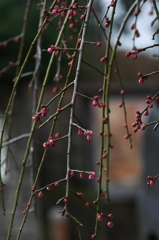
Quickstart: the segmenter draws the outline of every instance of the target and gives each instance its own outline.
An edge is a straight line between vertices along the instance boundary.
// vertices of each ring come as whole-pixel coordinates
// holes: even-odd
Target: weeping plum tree
[[[0,146],[1,154],[1,167],[7,162],[8,154],[6,154],[5,161],[2,162],[2,149],[6,145],[9,153],[10,144],[20,142],[23,138],[27,138],[27,142],[21,165],[17,187],[15,192],[13,205],[8,226],[7,240],[11,239],[12,232],[14,228],[20,193],[23,191],[22,186],[28,158],[29,156],[33,162],[36,140],[36,132],[41,130],[45,125],[48,125],[47,132],[48,137],[40,146],[43,151],[43,154],[36,172],[34,169],[34,175],[30,189],[30,197],[26,201],[26,206],[23,212],[23,218],[16,239],[20,239],[29,211],[32,206],[35,196],[41,198],[45,198],[44,190],[50,190],[49,194],[54,194],[54,187],[61,187],[62,183],[65,187],[65,191],[57,203],[63,203],[63,208],[59,214],[66,218],[69,218],[78,225],[79,239],[85,238],[81,235],[80,228],[85,228],[82,223],[82,219],[78,220],[78,216],[74,216],[70,210],[70,205],[71,198],[75,197],[77,202],[82,201],[86,212],[89,207],[94,213],[95,218],[94,225],[94,231],[89,239],[99,239],[99,231],[101,220],[110,228],[114,227],[113,217],[113,213],[107,212],[101,205],[101,199],[105,198],[108,203],[111,199],[109,193],[109,162],[111,151],[113,147],[111,137],[110,104],[110,87],[112,79],[112,74],[115,73],[119,81],[119,91],[121,95],[121,103],[118,105],[123,109],[125,134],[124,138],[130,143],[130,148],[132,148],[132,132],[143,130],[153,124],[155,131],[159,125],[159,119],[154,122],[144,124],[142,118],[148,115],[152,107],[154,101],[159,101],[159,95],[158,91],[154,96],[147,96],[145,109],[136,112],[135,121],[132,119],[132,126],[128,126],[127,120],[126,107],[124,99],[125,94],[122,82],[122,78],[116,57],[117,50],[122,44],[120,39],[128,21],[131,17],[132,23],[129,29],[133,36],[132,44],[132,48],[127,50],[125,57],[137,61],[138,56],[152,48],[157,48],[159,44],[154,44],[153,42],[159,30],[157,26],[159,13],[157,1],[153,0],[149,2],[145,0],[139,0],[133,1],[122,20],[117,33],[115,25],[115,17],[120,7],[120,1],[116,0],[105,3],[101,1],[101,5],[105,12],[104,16],[100,17],[96,9],[98,2],[94,0],[78,1],[77,0],[67,1],[55,0],[48,4],[47,0],[41,0],[38,4],[39,23],[32,40],[29,44],[27,50],[24,43],[27,36],[27,28],[29,28],[29,16],[31,0],[27,0],[21,31],[17,36],[11,36],[7,39],[1,39],[0,46],[1,51],[7,51],[8,47],[11,43],[18,44],[18,49],[15,53],[16,58],[15,62],[11,61],[0,70],[0,76],[2,80],[13,69],[15,72],[11,79],[12,85],[12,90],[10,94],[6,108],[2,115],[3,119],[1,130]],[[11,138],[13,114],[16,103],[17,92],[21,81],[25,81],[25,78],[29,79],[28,89],[32,92],[33,97],[30,122],[31,126],[29,133],[21,132],[21,135]],[[67,141],[66,160],[66,171],[64,177],[39,188],[38,183],[45,158],[49,149],[51,149],[53,156],[55,150],[58,146],[57,142],[61,142],[65,139]],[[100,152],[95,172],[91,169],[72,169],[73,161],[77,161],[72,157],[72,153],[74,146],[74,135],[79,138],[82,136],[89,142],[94,141]],[[100,132],[94,133],[91,128],[89,121],[86,126],[76,114],[77,102],[77,98],[86,98],[92,108],[100,108],[101,120],[100,125]],[[136,44],[136,38],[140,38],[140,29],[138,29],[138,23],[143,6],[147,4],[150,8],[151,12],[155,18],[147,24],[150,28],[155,25],[155,30],[152,36],[152,44],[139,49]],[[99,73],[102,83],[100,89],[96,89],[96,93],[95,97],[90,91],[89,96],[79,91],[84,72],[83,66],[87,66],[90,72],[94,71]],[[80,179],[87,178],[91,180],[95,179],[97,186],[96,196],[92,199],[86,199],[84,194],[80,191],[74,192],[70,187],[76,173]],[[65,111],[69,111],[68,118],[64,120],[68,122],[67,135],[61,131],[55,132],[56,125],[60,124],[60,117]],[[5,183],[2,177],[2,173],[0,170],[0,196],[3,213],[5,216],[5,192],[4,194]],[[153,74],[158,74],[159,70],[154,72],[144,74],[140,72],[136,76],[136,80],[139,84],[143,84],[150,79]],[[87,52],[87,59],[85,59],[85,52],[90,44],[93,48],[94,55],[101,48],[103,49],[101,57],[94,57],[92,65]],[[53,88],[52,87],[53,96],[49,101],[44,103],[44,99],[48,92],[47,86],[51,81]],[[30,56],[34,56],[35,65],[34,70],[29,69]],[[153,185],[158,177],[148,176],[148,185]],[[94,34],[92,24],[96,24],[100,34]],[[44,77],[41,84],[40,75],[41,66],[43,66]],[[65,105],[64,98],[69,90],[69,100]],[[99,135],[100,141],[93,140],[94,134]],[[45,41],[45,34],[49,35],[49,41]],[[53,68],[55,72],[54,77],[50,77]],[[55,110],[53,114],[49,112],[53,106]],[[115,41],[114,40],[114,31],[116,34]],[[88,37],[89,27],[91,32]],[[82,108],[79,113],[82,115]],[[91,78],[88,83],[91,84]]]

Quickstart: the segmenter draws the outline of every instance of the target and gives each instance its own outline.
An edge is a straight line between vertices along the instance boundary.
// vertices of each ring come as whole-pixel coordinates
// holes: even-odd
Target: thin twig
[[[27,134],[23,134],[19,136],[14,138],[7,141],[4,141],[2,145],[2,147],[4,147],[16,142],[25,138],[28,138],[30,134],[31,133],[25,133]]]
[[[91,64],[87,62],[83,61],[82,62],[86,64],[90,67],[94,69],[100,73],[101,75],[105,75],[106,77],[106,75],[95,67]]]
[[[93,1],[94,0],[90,0],[87,6],[87,10],[82,33],[80,46],[79,50],[79,54],[77,66],[76,73],[74,81],[74,86],[71,103],[72,105],[72,107],[70,113],[70,119],[68,133],[68,138],[67,155],[67,169],[66,180],[67,178],[66,185],[66,195],[65,193],[66,198],[69,198],[69,187],[70,181],[69,183],[70,169],[71,154],[72,138],[72,126],[74,114],[76,97],[77,95],[78,82],[79,78],[79,74],[81,67],[83,54],[85,37],[86,37],[86,32],[88,25],[90,13],[91,8]],[[67,204],[65,204],[65,211],[67,215]]]

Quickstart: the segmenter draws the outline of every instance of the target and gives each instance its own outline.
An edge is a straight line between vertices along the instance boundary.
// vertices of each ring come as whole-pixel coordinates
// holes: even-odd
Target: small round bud
[[[65,204],[68,203],[68,199],[66,197],[63,201]]]
[[[42,191],[41,191],[38,193],[38,197],[42,198],[43,196],[44,198],[44,195]]]
[[[88,202],[86,202],[85,206],[88,207],[90,206],[90,203]]]
[[[53,185],[56,187],[60,186],[59,185],[59,182],[57,182]]]
[[[107,226],[111,228],[112,227],[114,226],[114,223],[111,221],[110,220],[107,224]]]

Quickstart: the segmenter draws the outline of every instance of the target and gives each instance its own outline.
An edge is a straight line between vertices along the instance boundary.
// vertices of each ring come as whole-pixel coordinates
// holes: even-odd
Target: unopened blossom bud
[[[128,57],[133,53],[130,52],[126,52],[125,56]]]
[[[35,115],[33,115],[32,118],[34,120],[38,120],[39,119],[39,115],[37,114]]]
[[[71,171],[70,173],[70,177],[76,176],[75,175],[74,171]]]
[[[152,186],[156,183],[154,182],[156,181],[152,180],[149,182],[150,186]]]
[[[107,226],[111,228],[112,227],[114,226],[114,223],[111,221],[110,220],[107,224]]]
[[[102,46],[101,45],[101,43],[99,42],[95,45],[98,47]]]
[[[59,185],[59,182],[57,182],[53,185],[56,187],[60,186]]]
[[[68,199],[66,197],[63,201],[65,204],[68,203]]]
[[[48,142],[44,142],[43,145],[44,148],[48,148],[49,147],[49,143]]]
[[[153,108],[153,104],[151,102],[149,105],[150,108]]]
[[[38,197],[42,198],[44,195],[42,191],[41,190],[38,194]]]
[[[90,181],[91,180],[95,178],[94,177],[91,173],[88,177]]]
[[[52,190],[53,188],[53,186],[51,185],[45,188],[48,190]]]
[[[86,202],[85,206],[88,207],[90,206],[90,203],[88,202]]]
[[[79,176],[81,179],[84,179],[84,174],[82,173],[80,173]]]
[[[53,93],[56,93],[58,90],[57,86],[56,88],[55,86],[52,90]]]
[[[118,106],[120,108],[124,105],[121,103],[119,103]]]
[[[103,216],[100,214],[97,215],[97,220],[100,221],[104,220],[103,219]]]
[[[137,81],[141,84],[144,84],[144,80],[145,79],[141,78]]]
[[[78,135],[83,135],[83,132],[80,128],[78,131]]]
[[[99,103],[95,100],[93,100],[92,103],[93,106],[97,106],[98,104]]]
[[[97,182],[101,182],[101,178],[97,178],[96,180]]]
[[[102,120],[104,124],[106,124],[108,120],[108,118],[103,118]]]
[[[114,7],[115,7],[115,2],[111,2],[109,5],[109,6]]]
[[[54,137],[57,138],[61,137],[60,136],[60,133],[58,132],[56,133],[55,133]]]
[[[141,130],[145,130],[146,129],[146,125],[144,125],[140,127]]]
[[[111,220],[113,218],[113,214],[108,214],[108,216]]]
[[[77,192],[77,194],[79,197],[83,197],[85,195],[81,192]]]
[[[137,54],[132,54],[132,59],[135,60],[137,59]]]
[[[91,135],[87,135],[86,138],[88,141],[92,140],[92,136]]]
[[[52,53],[53,51],[53,49],[52,48],[48,48],[47,51],[48,53]]]

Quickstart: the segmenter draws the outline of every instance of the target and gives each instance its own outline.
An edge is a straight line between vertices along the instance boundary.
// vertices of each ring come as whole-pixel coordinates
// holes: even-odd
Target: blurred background
[[[106,214],[112,213],[114,217],[114,228],[108,229],[104,220],[101,224],[100,239],[117,240],[159,240],[158,182],[153,186],[146,186],[148,175],[154,176],[159,173],[158,158],[159,154],[158,141],[158,128],[155,132],[151,126],[143,132],[132,133],[133,149],[129,149],[129,142],[123,138],[126,133],[124,126],[124,111],[117,105],[122,102],[118,77],[114,66],[111,87],[110,101],[112,142],[114,147],[111,151],[110,172],[110,196],[112,202],[108,203],[103,197],[102,206]],[[158,70],[158,50],[153,48],[138,55],[138,59],[126,58],[125,53],[132,50],[133,44],[133,32],[129,28],[134,22],[134,16],[131,16],[127,24],[121,39],[121,45],[118,49],[116,57],[122,78],[130,132],[132,132],[131,124],[135,121],[135,111],[142,111],[145,107],[145,101],[148,94],[152,96],[159,90],[158,75],[153,75],[143,84],[138,83],[138,72],[145,74]],[[33,213],[29,213],[22,235],[22,239],[69,240],[78,239],[78,230],[76,224],[69,220],[64,219],[58,212],[63,209],[63,205],[56,205],[57,200],[65,195],[65,186],[62,182],[59,187],[55,188],[51,191],[44,191],[44,198],[35,198]],[[25,11],[26,1],[14,0],[7,1],[1,0],[0,5],[0,77],[0,111],[2,120],[13,85],[13,80],[15,76],[15,70],[13,66],[6,71],[5,67],[10,66],[12,62],[16,62],[19,45],[18,35],[21,33],[23,16]],[[101,120],[99,108],[93,107],[90,100],[78,97],[77,102],[76,115],[87,129],[91,129],[94,133],[93,141],[87,142],[83,136],[79,136],[74,132],[72,159],[76,159],[72,162],[72,168],[98,172],[96,163],[99,159],[99,145],[98,147]],[[0,238],[5,239],[7,231],[15,193],[27,139],[26,138],[8,147],[3,148],[2,157],[4,162],[2,170],[3,177],[6,184],[5,188],[6,216],[2,216],[2,209],[0,209]],[[32,111],[33,91],[28,87],[32,78],[29,76],[22,79],[18,85],[13,116],[11,138],[30,132]],[[65,177],[66,167],[66,158],[67,140],[58,143],[55,150],[48,151],[40,177],[39,188]],[[138,18],[137,26],[141,36],[135,39],[135,46],[139,48],[158,43],[158,34],[153,41],[152,36],[158,27],[158,22],[151,26],[152,21],[156,18],[151,1],[146,1]],[[70,212],[82,222],[84,226],[81,230],[83,239],[89,239],[94,232],[95,216],[93,210],[85,208],[84,203],[72,196],[70,204]],[[98,90],[102,87],[102,77],[100,73],[83,63],[80,79],[79,92],[92,97],[99,94]],[[28,162],[20,197],[11,239],[15,239],[23,217],[22,212],[25,208],[30,194],[32,179],[32,172]],[[25,56],[38,28],[39,14],[38,5],[40,1],[32,1],[24,45],[24,50],[21,62],[23,62]],[[71,189],[75,192],[84,192],[85,198],[93,202],[96,197],[97,184],[95,180],[90,181],[86,175],[84,180],[79,178],[77,173],[71,180]],[[48,85],[44,99],[45,104],[56,94],[51,90],[57,87],[62,87],[68,71],[67,57],[63,56],[61,74],[63,78],[58,84],[53,81],[56,71],[56,60],[51,71]],[[104,66],[100,63],[100,58],[104,56],[104,44],[99,48],[88,44],[84,52],[84,60],[102,71]],[[47,140],[50,124],[36,132],[37,145],[33,163],[34,171],[38,168],[43,151],[42,144]],[[112,45],[126,12],[134,1],[120,0],[117,6],[113,31]],[[58,18],[53,21],[48,30],[43,33],[42,42],[42,49],[47,49],[50,45],[55,43],[58,32],[54,31],[59,27]],[[87,41],[105,41],[96,21],[92,19],[87,34]],[[69,109],[60,118],[56,131],[63,135],[67,134]],[[47,52],[43,52],[39,78],[39,90],[40,90],[50,56]],[[109,1],[94,1],[94,9],[101,20],[107,9]],[[154,104],[148,117],[144,117],[146,122],[158,120],[158,105]],[[76,42],[77,35],[71,29],[64,35],[69,47]],[[34,71],[35,61],[35,48],[25,68],[25,72]],[[64,104],[68,103],[73,92],[69,88],[64,100]],[[50,107],[50,115],[56,111],[57,100]],[[7,43],[6,39],[14,38]],[[49,6],[52,1],[47,1]],[[81,6],[83,1],[79,1]]]

